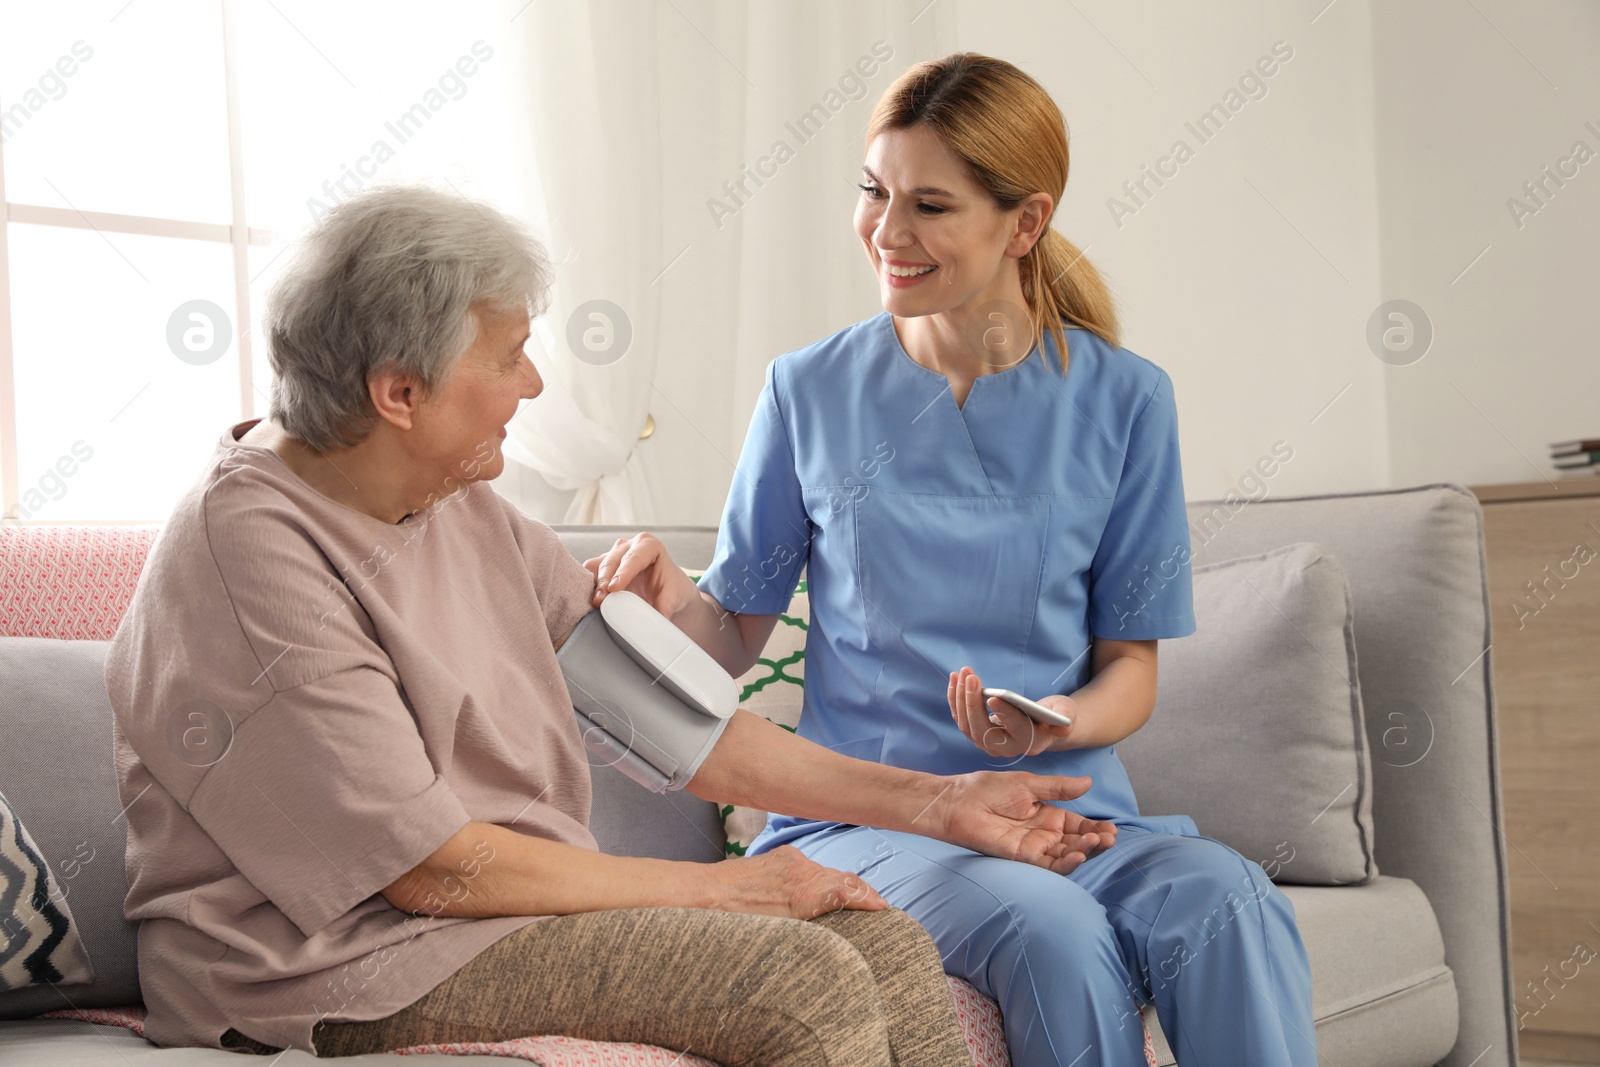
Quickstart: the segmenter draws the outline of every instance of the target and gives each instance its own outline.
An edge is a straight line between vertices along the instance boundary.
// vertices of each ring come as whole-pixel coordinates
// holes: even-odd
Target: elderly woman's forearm
[[[686,788],[695,795],[723,804],[736,804],[795,816],[937,836],[941,813],[936,806],[950,779],[848,757],[799,736],[755,714],[739,709]]]
[[[712,907],[718,899],[704,864],[606,855],[578,846],[536,837],[488,823],[469,822],[419,865],[382,891],[387,900],[401,910],[438,916],[480,918],[516,915],[552,915],[620,908],[661,906]]]

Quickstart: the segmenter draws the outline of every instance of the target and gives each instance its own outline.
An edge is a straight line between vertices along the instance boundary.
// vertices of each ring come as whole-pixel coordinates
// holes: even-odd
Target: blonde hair
[[[888,88],[870,115],[866,143],[882,132],[926,124],[967,164],[1001,210],[1011,210],[1032,194],[1044,192],[1059,206],[1069,172],[1069,152],[1064,120],[1058,107],[1039,83],[1009,62],[967,51],[913,65]],[[1119,344],[1115,303],[1099,273],[1074,244],[1050,227],[1048,217],[1041,237],[1019,263],[1022,288],[1035,331],[1034,344],[1041,344],[1047,329],[1055,340],[1064,375],[1068,364],[1065,331],[1070,325],[1091,330],[1110,344]]]

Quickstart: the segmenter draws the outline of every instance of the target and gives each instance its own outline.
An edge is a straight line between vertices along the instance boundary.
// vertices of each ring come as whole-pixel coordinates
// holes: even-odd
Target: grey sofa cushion
[[[1321,949],[1312,957],[1313,1009],[1318,1025],[1318,1052],[1325,1063],[1393,1066],[1435,1064],[1449,1052],[1457,1034],[1458,1012],[1453,973],[1446,963],[1444,944],[1432,906],[1414,881],[1381,875],[1359,887],[1285,886],[1283,891],[1293,905],[1303,939]]]
[[[75,871],[64,883],[96,976],[91,984],[60,987],[36,986],[0,993],[0,1018],[20,1018],[59,1008],[124,1006],[140,1002],[136,950],[136,925],[124,919],[126,830],[112,763],[111,711],[104,684],[103,669],[108,642],[0,636],[0,735],[10,742],[0,746],[0,787],[58,876]]]
[[[8,1067],[180,1067],[308,1067],[321,1059],[299,1049],[290,1049],[269,1058],[258,1058],[236,1051],[214,1048],[158,1047],[127,1028],[52,1018],[15,1021],[0,1025],[0,1063]],[[393,1067],[400,1062],[392,1053],[339,1057],[339,1067]],[[420,1054],[404,1057],[405,1067],[424,1067],[428,1064],[462,1067],[462,1057],[440,1054]],[[491,1067],[495,1062],[520,1065],[529,1061],[489,1055],[465,1061],[473,1067]]]
[[[1319,886],[1364,882],[1377,874],[1372,848],[1371,771],[1358,682],[1354,622],[1347,577],[1337,560],[1316,544],[1298,542],[1263,553],[1193,568],[1196,634],[1161,644],[1158,696],[1151,722],[1118,746],[1144,813],[1189,813],[1201,831],[1261,864],[1275,881]]]
[[[590,757],[593,796],[590,827],[602,852],[613,855],[714,863],[724,857],[725,834],[715,804],[684,790],[655,795],[591,752]]]
[[[1319,1061],[1344,1067],[1425,1067],[1436,1063],[1449,1051],[1457,1032],[1458,1012],[1454,975],[1444,961],[1444,944],[1430,904],[1414,882],[1381,875],[1363,886],[1285,886],[1283,891],[1294,906],[1298,926],[1310,950]],[[1145,1014],[1154,1037],[1158,1064],[1167,1067],[1175,1061],[1153,1011]]]

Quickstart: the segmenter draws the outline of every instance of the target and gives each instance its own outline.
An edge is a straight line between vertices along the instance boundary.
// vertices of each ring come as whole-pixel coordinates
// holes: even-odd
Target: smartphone
[[[1013,705],[1037,722],[1067,727],[1071,727],[1073,723],[1072,719],[1007,689],[986,687],[981,690],[984,697],[998,697]]]

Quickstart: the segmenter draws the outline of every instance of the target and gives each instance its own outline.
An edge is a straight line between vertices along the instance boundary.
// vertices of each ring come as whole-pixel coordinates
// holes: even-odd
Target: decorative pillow
[[[786,613],[782,613],[756,665],[736,680],[740,688],[740,707],[763,717],[792,732],[797,729],[802,711],[805,645],[809,626],[808,582],[801,579]],[[725,851],[727,856],[742,856],[765,826],[767,811],[725,804],[720,810],[726,838]],[[688,575],[698,583],[702,573],[688,569]]]
[[[53,1009],[117,1007],[140,1002],[136,922],[127,921],[123,910],[128,891],[125,863],[127,826],[112,759],[113,717],[103,676],[108,641],[0,636],[0,738],[12,742],[0,745],[0,784],[14,813],[25,823],[35,853],[45,860],[71,909],[71,925],[93,965],[92,983],[54,986],[47,983],[0,990],[0,1020],[28,1018]],[[9,915],[19,902],[9,899],[0,904],[0,917]],[[82,581],[101,581],[99,570],[85,568]],[[0,954],[5,948],[4,932],[0,932]]]
[[[1256,555],[1194,567],[1193,588],[1197,633],[1161,644],[1157,702],[1150,722],[1116,747],[1131,777],[1143,814],[1180,813],[1191,815],[1200,830],[1260,864],[1274,881],[1310,885],[1362,884],[1375,876],[1370,759],[1358,679],[1352,600],[1343,566],[1320,545],[1298,542]]]
[[[94,981],[94,973],[66,900],[66,886],[55,879],[49,865],[5,797],[0,794],[0,992],[32,985],[58,985],[81,984]]]

